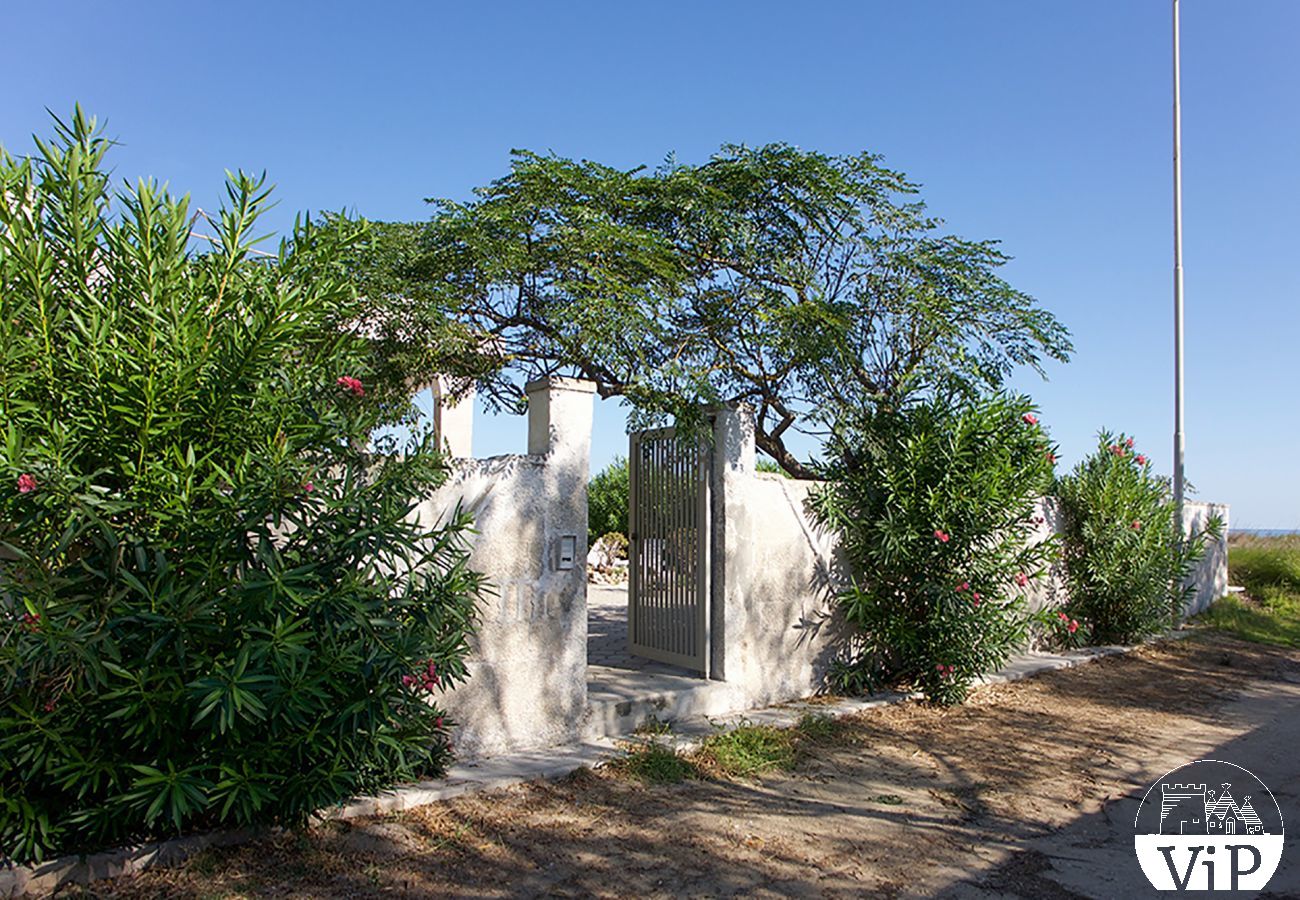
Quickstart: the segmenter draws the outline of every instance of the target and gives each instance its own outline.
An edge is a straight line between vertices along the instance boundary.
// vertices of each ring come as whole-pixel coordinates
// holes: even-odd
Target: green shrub
[[[1055,456],[1027,398],[999,395],[965,402],[928,401],[901,410],[876,412],[846,427],[830,442],[832,483],[814,497],[815,512],[823,523],[838,530],[852,571],[852,587],[838,597],[848,621],[860,630],[860,647],[835,668],[842,690],[873,690],[886,684],[912,684],[938,703],[960,702],[974,677],[998,668],[1026,637],[1030,619],[1024,600],[1029,580],[1041,574],[1052,548],[1051,541],[1030,544],[1036,500],[1049,488]]]
[[[722,731],[708,737],[701,746],[699,754],[709,767],[728,777],[748,777],[772,770],[789,771],[795,767],[797,732],[792,729],[765,725],[746,724],[730,730]]]
[[[80,112],[28,161],[0,153],[0,454],[0,545],[11,559],[0,567],[0,849],[15,861],[220,825],[303,822],[314,810],[442,767],[449,754],[446,719],[433,700],[439,690],[466,677],[463,659],[481,579],[465,568],[464,517],[432,530],[413,521],[412,509],[445,475],[429,439],[414,439],[402,455],[365,449],[380,416],[366,395],[365,346],[344,327],[355,296],[339,260],[365,231],[342,218],[301,222],[275,252],[256,257],[252,234],[270,191],[244,174],[230,176],[227,206],[208,225],[207,253],[190,251],[192,209],[149,182],[111,196],[102,158],[110,144]]]
[[[673,748],[654,740],[627,746],[623,753],[609,763],[610,770],[624,776],[655,784],[675,783],[699,777],[699,770],[693,762]]]
[[[1168,482],[1154,475],[1146,457],[1135,450],[1132,438],[1102,431],[1097,450],[1059,480],[1056,489],[1064,516],[1063,549],[1069,598],[1065,611],[1087,625],[1091,640],[1100,643],[1128,643],[1171,627],[1195,588],[1187,584],[1188,575],[1203,554],[1207,536],[1220,534],[1221,523],[1213,519],[1203,531],[1180,540],[1181,528],[1175,525],[1176,511]]]
[[[609,533],[624,533],[628,530],[629,504],[629,474],[628,461],[623,457],[616,457],[607,467],[590,480],[588,487],[588,547],[593,546],[598,538]]]
[[[1257,537],[1244,535],[1239,539],[1235,537],[1229,549],[1229,570],[1232,583],[1244,586],[1252,597],[1262,598],[1272,593],[1283,592],[1300,595],[1300,536]]]

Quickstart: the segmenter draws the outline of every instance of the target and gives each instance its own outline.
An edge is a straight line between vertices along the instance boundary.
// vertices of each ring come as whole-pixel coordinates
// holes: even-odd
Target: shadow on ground
[[[1149,783],[1180,763],[1215,753],[1250,768],[1274,789],[1284,813],[1298,808],[1300,778],[1290,761],[1300,741],[1300,654],[1216,639],[1171,643],[1009,685],[984,688],[966,706],[948,710],[909,704],[870,711],[849,722],[831,742],[808,749],[795,772],[748,782],[698,781],[651,787],[599,772],[472,796],[381,820],[334,823],[197,858],[178,870],[150,872],[129,882],[97,886],[97,897],[223,896],[354,897],[386,895],[525,896],[886,896],[943,894],[954,897],[1151,896],[1132,853],[1132,813]],[[1286,855],[1272,887],[1280,893],[1300,890]]]

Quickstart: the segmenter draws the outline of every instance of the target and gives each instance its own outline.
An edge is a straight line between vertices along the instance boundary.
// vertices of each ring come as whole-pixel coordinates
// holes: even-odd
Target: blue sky
[[[65,114],[78,100],[123,142],[113,158],[120,176],[153,175],[213,206],[226,168],[266,169],[279,188],[272,224],[283,228],[297,210],[350,208],[377,219],[423,219],[425,196],[460,197],[506,171],[510,148],[522,147],[627,166],[657,162],[673,150],[685,161],[703,160],[723,142],[783,141],[830,153],[872,150],[919,182],[932,211],[965,237],[1001,239],[1014,258],[1006,276],[1057,314],[1072,329],[1078,353],[1070,365],[1052,367],[1049,381],[1016,379],[1038,399],[1067,466],[1087,452],[1099,427],[1128,430],[1163,472],[1169,469],[1172,422],[1170,92],[1169,3],[1163,0],[1051,3],[1040,0],[859,1],[850,3],[458,4],[45,2],[13,5],[6,13],[7,47],[0,61],[0,143],[25,153],[31,132],[47,132],[46,107]],[[1295,210],[1299,192],[1300,5],[1292,0],[1183,0],[1188,475],[1202,498],[1231,502],[1236,526],[1300,528],[1300,484],[1293,463],[1300,440],[1292,351],[1300,331]],[[523,451],[524,422],[478,419],[477,454]],[[598,411],[593,463],[599,466],[625,446],[621,411],[607,402]]]

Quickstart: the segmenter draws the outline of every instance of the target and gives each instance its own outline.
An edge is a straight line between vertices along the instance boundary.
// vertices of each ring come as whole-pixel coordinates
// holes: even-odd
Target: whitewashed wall
[[[593,392],[591,384],[563,378],[529,384],[529,453],[485,459],[456,459],[450,480],[420,507],[421,519],[431,522],[447,517],[458,505],[473,514],[474,522],[469,566],[487,576],[495,595],[485,599],[468,663],[469,680],[440,698],[457,724],[453,737],[459,754],[471,757],[576,740],[587,703],[586,521]],[[561,569],[560,546],[566,537],[574,540],[573,566]],[[448,435],[448,445],[470,452],[464,435]]]

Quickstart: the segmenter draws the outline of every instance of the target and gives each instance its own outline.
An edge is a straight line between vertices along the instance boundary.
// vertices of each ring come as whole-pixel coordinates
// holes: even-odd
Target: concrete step
[[[631,734],[651,720],[664,723],[697,717],[718,716],[744,708],[746,698],[734,685],[681,675],[619,669],[603,666],[588,666],[588,712],[583,738],[590,739]]]

